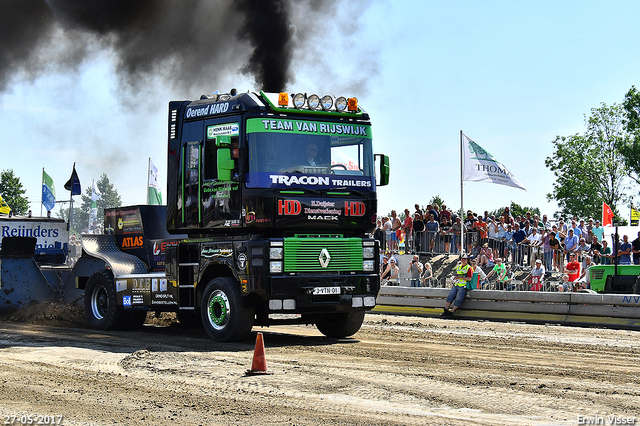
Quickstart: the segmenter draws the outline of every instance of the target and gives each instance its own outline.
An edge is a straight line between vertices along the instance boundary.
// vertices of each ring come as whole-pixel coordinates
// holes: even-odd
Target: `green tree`
[[[616,205],[629,201],[625,193],[628,171],[624,158],[618,148],[629,143],[629,135],[623,125],[623,109],[618,103],[611,106],[602,103],[600,107],[591,109],[591,116],[585,119],[586,131],[583,135],[557,136],[553,143],[555,147],[554,154],[546,158],[545,164],[556,176],[552,192],[547,194],[548,200],[556,200],[560,208],[559,214],[566,216],[591,217],[599,217],[602,211],[602,201],[606,202],[617,216]]]
[[[101,198],[97,200],[97,224],[104,224],[104,208],[120,207],[122,204],[121,198],[114,186],[109,180],[106,174],[103,173],[98,181],[96,181],[96,185],[101,194]],[[88,226],[92,201],[91,197],[92,193],[92,188],[90,184],[86,189],[84,194],[81,195],[82,201],[80,208],[76,209],[74,207],[73,218],[74,228],[79,229],[83,229]]]
[[[26,193],[26,191],[21,183],[19,177],[15,176],[13,169],[5,169],[0,174],[0,194],[4,200],[11,209],[14,215],[25,215],[29,209],[29,203],[27,198],[22,195]]]
[[[528,211],[533,215],[537,214],[542,219],[542,215],[538,207],[526,207],[522,206],[512,201],[509,206],[509,210],[514,218],[518,216],[525,216]],[[490,216],[493,215],[497,217],[501,216],[504,211],[506,207],[502,207],[495,210],[489,212]]]
[[[640,92],[633,86],[627,93],[623,102],[624,113],[623,124],[629,135],[629,139],[624,139],[619,142],[617,147],[623,158],[626,166],[630,172],[630,177],[638,184],[640,184]]]

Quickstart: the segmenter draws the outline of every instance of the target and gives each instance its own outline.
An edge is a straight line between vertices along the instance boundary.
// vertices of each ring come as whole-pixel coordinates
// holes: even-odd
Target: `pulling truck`
[[[199,100],[169,102],[166,227],[167,238],[153,241],[164,246],[163,271],[152,270],[145,258],[127,250],[133,244],[144,245],[147,231],[135,238],[115,240],[114,235],[82,236],[86,254],[104,260],[105,268],[77,281],[79,288],[85,288],[85,310],[91,326],[101,329],[115,329],[142,322],[147,311],[175,311],[181,321],[201,322],[209,335],[218,342],[246,338],[253,325],[315,324],[322,333],[331,337],[346,337],[359,331],[366,311],[374,308],[380,285],[378,244],[370,235],[376,224],[376,186],[389,183],[389,157],[373,152],[370,116],[359,106],[356,98],[280,93],[237,93],[234,89],[227,94],[202,95]],[[145,209],[140,210],[141,217],[128,224],[144,223]],[[121,217],[115,226],[125,228]]]

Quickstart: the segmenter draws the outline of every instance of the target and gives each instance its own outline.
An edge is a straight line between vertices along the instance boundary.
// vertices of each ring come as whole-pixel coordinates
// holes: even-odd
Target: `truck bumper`
[[[375,274],[361,274],[359,275],[324,276],[289,276],[271,277],[269,305],[269,312],[288,313],[303,313],[344,312],[371,309],[375,306],[375,302],[380,286],[379,276]]]

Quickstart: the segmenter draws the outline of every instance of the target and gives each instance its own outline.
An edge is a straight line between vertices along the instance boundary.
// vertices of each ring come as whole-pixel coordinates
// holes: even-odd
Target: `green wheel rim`
[[[229,300],[225,293],[219,290],[215,290],[211,295],[209,299],[208,308],[209,317],[211,324],[215,329],[220,330],[224,328],[228,322],[229,318]]]

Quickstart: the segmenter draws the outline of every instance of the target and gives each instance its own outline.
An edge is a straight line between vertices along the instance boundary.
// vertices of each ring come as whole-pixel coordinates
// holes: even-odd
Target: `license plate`
[[[341,287],[315,287],[313,290],[313,295],[332,295],[341,294]]]

